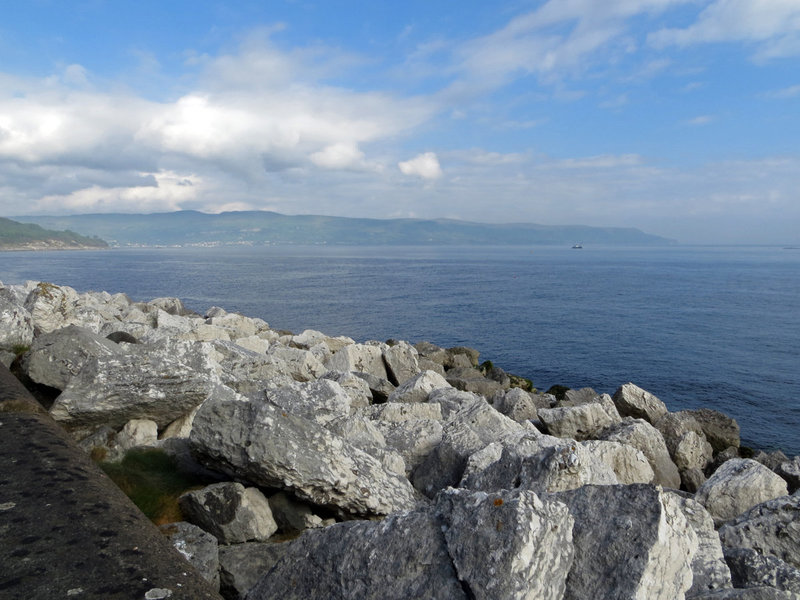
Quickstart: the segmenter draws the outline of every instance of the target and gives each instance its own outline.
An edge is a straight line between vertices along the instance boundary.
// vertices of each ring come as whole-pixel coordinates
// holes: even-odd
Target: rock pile
[[[797,491],[799,457],[760,453],[753,459],[740,457],[738,425],[725,415],[706,409],[672,412],[659,399],[629,382],[611,396],[583,388],[556,397],[523,389],[524,381],[478,361],[476,350],[399,341],[362,343],[309,330],[297,335],[272,330],[266,322],[213,307],[200,316],[172,297],[137,303],[122,294],[78,293],[69,287],[31,282],[0,287],[0,359],[55,398],[49,412],[89,451],[116,461],[134,446],[159,447],[178,458],[182,466],[214,475],[218,482],[185,494],[180,501],[186,521],[164,527],[165,534],[229,598],[406,598],[655,599],[798,598],[800,589],[800,495]]]

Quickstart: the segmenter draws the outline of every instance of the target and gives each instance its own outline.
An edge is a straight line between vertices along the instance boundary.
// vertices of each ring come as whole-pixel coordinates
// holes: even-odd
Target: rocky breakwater
[[[709,409],[670,412],[661,400],[628,382],[611,396],[588,389],[566,391],[557,397],[528,389],[525,381],[479,361],[476,350],[399,341],[362,343],[309,330],[296,335],[271,329],[266,322],[213,307],[201,315],[187,310],[178,298],[133,302],[123,294],[79,293],[67,287],[35,282],[0,287],[0,355],[30,386],[51,399],[50,413],[95,457],[113,462],[135,447],[156,447],[174,456],[182,467],[211,477],[214,481],[179,498],[185,521],[164,526],[164,533],[229,598],[321,598],[740,599],[800,597],[800,457],[740,451],[737,422]]]

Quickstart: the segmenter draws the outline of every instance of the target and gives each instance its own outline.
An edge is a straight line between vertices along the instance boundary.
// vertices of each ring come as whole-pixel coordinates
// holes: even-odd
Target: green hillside
[[[96,237],[87,237],[68,230],[64,231],[57,231],[45,229],[36,224],[22,223],[0,217],[0,249],[4,250],[29,249],[67,249],[90,248],[102,248],[107,247],[107,243]]]

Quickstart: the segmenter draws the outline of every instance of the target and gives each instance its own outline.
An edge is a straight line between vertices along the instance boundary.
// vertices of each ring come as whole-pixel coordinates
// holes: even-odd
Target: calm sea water
[[[309,327],[333,335],[348,335],[358,341],[396,339],[471,346],[504,370],[529,377],[540,390],[558,384],[610,393],[629,380],[656,394],[673,410],[710,406],[737,418],[745,444],[761,448],[780,448],[791,454],[800,453],[800,250],[758,247],[583,248],[525,247],[460,248],[442,247],[225,247],[221,248],[134,249],[80,252],[0,253],[0,280],[8,284],[41,279],[86,290],[123,291],[136,300],[175,295],[199,313],[214,305],[267,320],[273,328],[299,332]]]

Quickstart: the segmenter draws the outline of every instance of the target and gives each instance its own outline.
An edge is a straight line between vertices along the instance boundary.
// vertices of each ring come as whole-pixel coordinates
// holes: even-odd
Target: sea
[[[91,251],[0,252],[0,281],[7,284],[36,280],[71,286],[79,291],[124,292],[136,301],[166,296],[180,297],[187,307],[201,313],[214,306],[265,319],[272,328],[300,333],[307,328],[360,340],[428,341],[443,347],[462,345],[479,349],[481,357],[508,372],[529,378],[541,392],[556,384],[613,394],[619,385],[630,381],[660,397],[672,411],[704,407],[720,410],[737,419],[744,445],[800,455],[800,249],[776,247],[669,246],[665,247],[586,247],[512,246],[474,247],[320,246],[240,246],[114,249]]]

